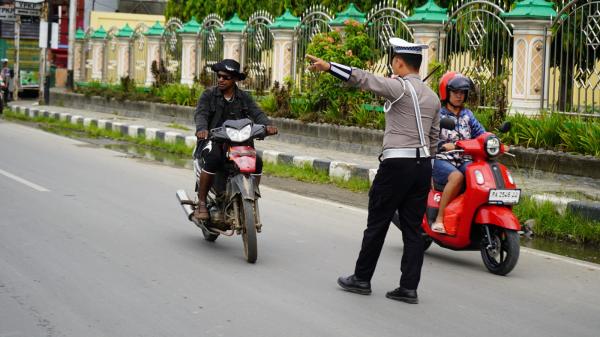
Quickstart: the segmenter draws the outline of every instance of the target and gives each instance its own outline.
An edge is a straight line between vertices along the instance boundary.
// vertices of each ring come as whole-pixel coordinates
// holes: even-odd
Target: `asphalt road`
[[[434,247],[427,251],[419,293],[421,304],[411,305],[386,299],[385,292],[397,286],[402,243],[398,229],[391,229],[372,284],[374,292],[370,297],[341,292],[335,281],[338,276],[352,272],[366,218],[365,210],[264,187],[261,208],[264,230],[259,236],[259,258],[255,266],[244,262],[241,237],[219,238],[214,244],[204,241],[199,230],[185,219],[175,197],[175,189],[192,186],[192,171],[132,159],[120,153],[0,120],[0,337],[75,336],[278,336],[599,336],[600,328],[600,266],[525,249],[515,270],[505,278],[487,273],[477,252],[455,252]]]

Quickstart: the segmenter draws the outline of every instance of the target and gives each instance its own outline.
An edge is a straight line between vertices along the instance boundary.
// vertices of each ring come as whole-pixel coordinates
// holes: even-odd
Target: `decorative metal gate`
[[[218,14],[209,14],[202,22],[202,26],[199,39],[200,49],[198,64],[199,64],[196,75],[204,86],[214,86],[217,82],[216,74],[211,69],[212,65],[219,62],[223,59],[223,50],[224,46],[223,41],[223,37],[220,32],[219,29],[223,27],[223,20]]]
[[[184,26],[179,19],[173,18],[166,23],[160,43],[160,60],[164,62],[164,66],[168,69],[170,75],[168,80],[179,83],[181,79],[181,65],[180,67],[182,52],[182,45],[181,38],[177,32],[179,30]]]
[[[444,44],[443,53],[445,62],[449,71],[457,71],[471,78],[475,83],[479,91],[476,106],[497,109],[504,111],[510,96],[509,84],[512,67],[512,30],[504,21],[501,16],[507,10],[501,0],[488,1],[480,0],[467,0],[459,3],[454,9],[450,8],[449,20],[445,26],[446,38],[439,41]]]
[[[254,91],[261,94],[271,86],[272,71],[273,35],[268,26],[273,23],[274,19],[269,13],[263,10],[259,10],[250,17],[242,35],[242,68],[247,75],[247,79],[243,83],[244,88]]]
[[[117,74],[118,51],[117,50],[117,40],[114,35],[116,34],[118,30],[116,27],[112,27],[112,28],[108,30],[106,38],[104,47],[105,51],[104,56],[105,54],[103,69],[103,82],[110,83],[115,83],[119,80]]]
[[[91,37],[95,31],[91,27],[86,30],[83,45],[82,55],[83,53],[82,62],[82,74],[81,78],[82,78],[84,82],[90,82],[92,79],[93,57],[92,48],[92,41]]]
[[[135,84],[139,86],[145,84],[146,76],[147,47],[146,38],[144,34],[148,29],[145,24],[141,23],[135,29],[130,41],[130,54],[129,52],[131,63],[129,68],[130,70],[131,77],[135,82]]]
[[[374,73],[386,76],[392,73],[390,58],[391,54],[391,47],[388,40],[392,37],[398,37],[411,42],[415,39],[414,38],[411,30],[402,19],[408,17],[406,9],[395,0],[384,0],[373,7],[367,17],[366,27],[368,35],[375,43],[375,58],[372,65],[369,70]]]
[[[314,36],[321,33],[326,33],[332,30],[329,23],[332,19],[333,15],[323,5],[314,5],[305,10],[302,16],[301,22],[295,30],[294,35],[294,57],[292,74],[293,74],[296,87],[301,91],[305,91],[310,89],[311,83],[315,83],[311,79],[315,78],[316,74],[306,71],[306,62],[305,58],[307,49]]]
[[[549,70],[546,94],[548,101],[546,108],[552,111],[600,116],[600,1],[594,0],[573,0],[560,6],[558,14],[551,28],[551,42],[549,62]]]

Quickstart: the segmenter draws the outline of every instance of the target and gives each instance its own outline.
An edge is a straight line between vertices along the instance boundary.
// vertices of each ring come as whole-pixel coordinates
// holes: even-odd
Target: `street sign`
[[[1,6],[0,7],[0,20],[7,21],[15,21],[15,10],[14,5],[3,5]]]
[[[15,15],[30,16],[40,16],[40,13],[44,0],[17,0],[15,3]]]

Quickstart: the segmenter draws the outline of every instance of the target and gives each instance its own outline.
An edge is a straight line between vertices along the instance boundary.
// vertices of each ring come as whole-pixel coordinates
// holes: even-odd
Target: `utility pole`
[[[19,67],[20,59],[20,30],[21,22],[20,15],[15,15],[15,24],[14,28],[15,32],[15,62],[14,67],[13,90],[13,100],[18,102],[20,83],[20,71]]]
[[[49,38],[50,32],[46,24],[49,20],[49,5],[48,1],[43,4],[40,15],[40,30],[39,39],[40,55],[39,74],[39,78],[38,99],[40,105],[46,102],[45,95],[46,73],[47,41]]]
[[[53,0],[48,0],[47,5],[48,6],[47,13],[47,28],[48,32],[47,41],[47,53],[46,59],[44,65],[46,68],[45,73],[46,79],[45,77],[44,96],[44,101],[45,105],[49,105],[50,97],[50,74],[51,76],[49,65],[50,55],[51,51],[52,31],[52,23],[54,19],[54,13]]]
[[[68,71],[67,80],[67,86],[69,89],[73,89],[74,85],[74,48],[76,28],[76,21],[77,4],[78,0],[69,0],[69,21],[68,44],[68,63],[67,67]]]

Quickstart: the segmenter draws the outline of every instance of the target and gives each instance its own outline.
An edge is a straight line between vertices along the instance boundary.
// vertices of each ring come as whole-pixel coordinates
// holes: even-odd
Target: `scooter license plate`
[[[510,205],[514,205],[519,203],[520,199],[521,189],[492,189],[489,194],[488,201],[489,204]]]

